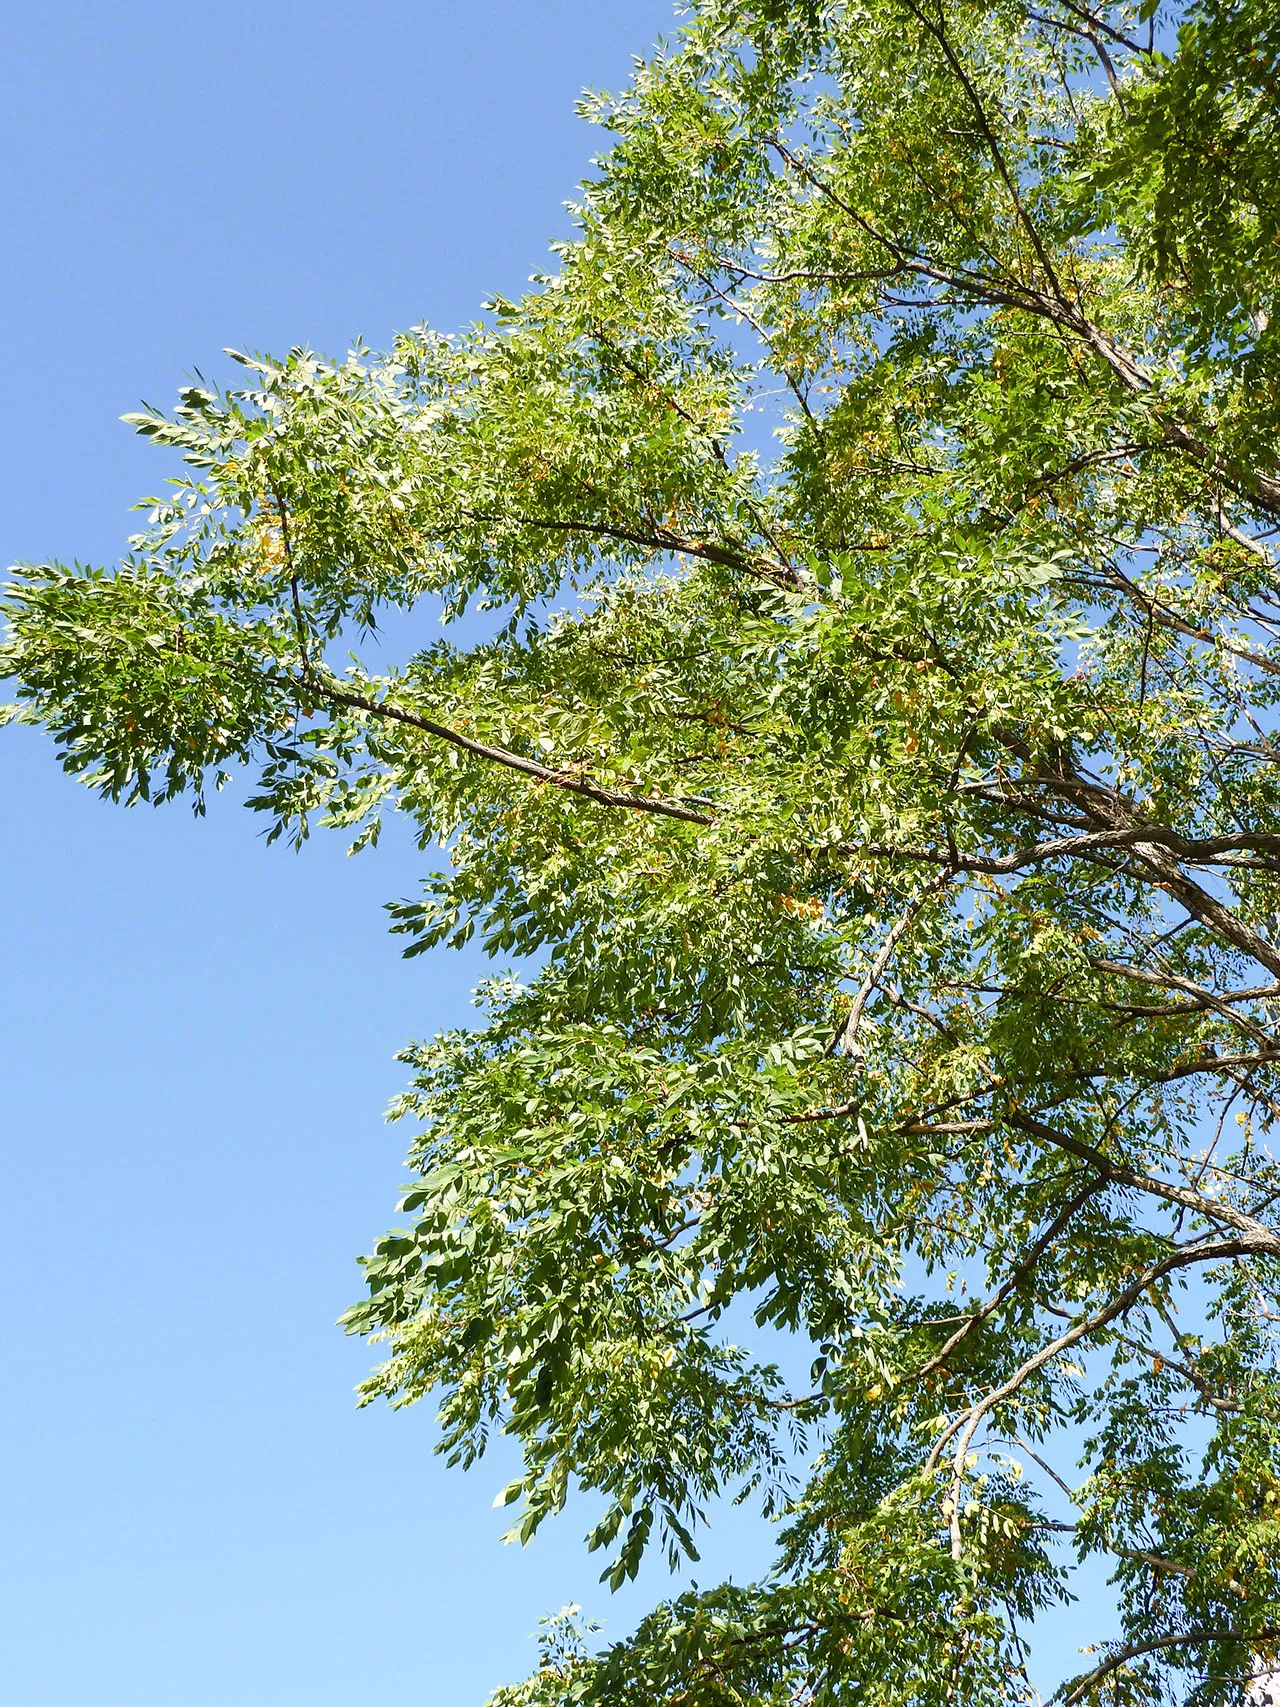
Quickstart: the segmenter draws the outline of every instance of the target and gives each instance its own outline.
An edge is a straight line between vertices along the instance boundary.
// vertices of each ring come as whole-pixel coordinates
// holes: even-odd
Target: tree
[[[1267,1137],[1280,1106],[1280,574],[1268,538],[1279,528],[1280,16],[1266,0],[1194,0],[1189,8],[1065,0],[703,0],[682,36],[587,110],[611,135],[551,273],[456,337],[414,328],[386,355],[244,357],[241,389],[185,388],[174,412],[132,418],[189,465],[115,571],[25,567],[6,595],[16,716],[52,732],[67,768],[122,802],[192,798],[251,764],[272,835],[302,841],[315,821],[376,843],[381,812],[402,811],[449,862],[391,914],[411,953],[472,938],[521,969],[484,987],[485,1021],[407,1051],[415,1179],[346,1325],[390,1341],[366,1398],[440,1396],[441,1450],[469,1465],[499,1427],[523,1448],[516,1533],[526,1541],[578,1483],[605,1501],[592,1536],[612,1585],[635,1573],[648,1543],[690,1558],[706,1502],[731,1489],[781,1519],[777,1572],[759,1585],[686,1591],[601,1655],[555,1624],[537,1675],[497,1698],[508,1706],[1028,1700],[1027,1621],[1069,1593],[1073,1561],[1101,1554],[1114,1570],[1122,1624],[1062,1700],[1235,1702],[1280,1645],[1280,1174]],[[380,673],[337,661],[339,641],[420,604],[488,611],[480,641],[441,642]],[[736,1345],[751,1320],[794,1335],[807,1385]]]

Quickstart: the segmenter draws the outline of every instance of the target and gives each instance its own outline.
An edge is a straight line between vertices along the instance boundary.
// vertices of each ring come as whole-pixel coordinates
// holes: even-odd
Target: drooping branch
[[[413,728],[470,754],[603,806],[652,814],[704,826],[715,821],[710,813],[656,796],[603,788],[586,778],[546,766],[503,747],[481,741],[394,703],[336,688],[316,678],[295,685],[335,706],[340,706]]]

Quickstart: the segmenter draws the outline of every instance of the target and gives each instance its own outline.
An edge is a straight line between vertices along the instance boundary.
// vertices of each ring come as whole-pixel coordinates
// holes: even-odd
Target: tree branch
[[[943,1429],[930,1453],[926,1469],[936,1468],[949,1441],[959,1435],[952,1466],[949,1515],[952,1557],[958,1562],[964,1553],[960,1519],[960,1497],[966,1458],[977,1428],[988,1413],[1015,1393],[1035,1374],[1056,1357],[1126,1313],[1154,1283],[1167,1274],[1190,1265],[1256,1253],[1253,1245],[1240,1240],[1223,1240],[1215,1244],[1180,1247],[1152,1265],[1100,1309],[1043,1346],[1010,1377],[960,1414]]]
[[[338,689],[314,679],[301,684],[307,692],[332,703],[411,727],[471,754],[601,805],[657,815],[704,826],[714,823],[714,816],[670,800],[602,788],[582,777],[548,767],[505,748],[477,740],[451,728],[386,701]]]
[[[1192,1189],[1169,1183],[1113,1160],[1084,1142],[1060,1131],[1024,1110],[1009,1106],[1002,1111],[1002,1117],[1008,1124],[1093,1166],[1113,1182],[1178,1205],[1220,1225],[1232,1227],[1243,1236],[1248,1253],[1280,1258],[1280,1234],[1244,1211],[1225,1201],[1208,1197]]]
[[[1062,1698],[1061,1707],[1077,1707],[1099,1684],[1133,1659],[1172,1647],[1218,1641],[1242,1643],[1254,1647],[1258,1644],[1276,1640],[1278,1632],[1271,1629],[1245,1632],[1233,1629],[1195,1629],[1190,1631],[1171,1634],[1130,1645],[1120,1650],[1074,1684]]]

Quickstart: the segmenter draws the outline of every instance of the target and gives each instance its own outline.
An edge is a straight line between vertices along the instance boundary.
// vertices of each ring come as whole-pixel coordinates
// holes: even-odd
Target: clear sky
[[[104,805],[58,771],[42,738],[9,729],[0,740],[0,878],[5,898],[3,1085],[5,1323],[0,1458],[7,1537],[0,1558],[0,1699],[31,1707],[340,1707],[390,1689],[405,1700],[464,1707],[531,1668],[535,1619],[580,1598],[618,1633],[666,1584],[657,1568],[612,1602],[579,1545],[587,1514],[571,1511],[531,1549],[501,1548],[491,1500],[512,1469],[496,1459],[466,1478],[432,1458],[429,1411],[356,1413],[351,1390],[374,1356],[331,1325],[360,1289],[354,1256],[391,1222],[406,1134],[380,1120],[405,1071],[391,1058],[403,1041],[465,1018],[477,963],[448,956],[401,962],[380,903],[411,891],[421,863],[402,840],[353,860],[321,837],[299,856],[261,845],[259,821],[229,804],[198,824],[183,807],[126,812]],[[8,9],[0,61],[0,148],[4,227],[0,546],[4,562],[52,555],[111,563],[134,525],[128,505],[160,487],[168,467],[117,419],[141,399],[166,404],[191,367],[223,372],[222,346],[343,348],[358,334],[376,346],[416,319],[451,328],[474,315],[489,290],[516,292],[544,257],[599,136],[572,115],[582,85],[613,86],[672,19],[669,0],[492,0],[485,6],[225,0],[215,9],[125,0],[110,6],[46,1]],[[760,1567],[761,1544],[727,1523],[699,1580]]]

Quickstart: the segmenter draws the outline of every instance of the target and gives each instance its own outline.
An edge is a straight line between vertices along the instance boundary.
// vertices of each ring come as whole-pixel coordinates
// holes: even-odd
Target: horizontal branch
[[[1055,858],[1080,857],[1102,850],[1118,851],[1146,844],[1159,847],[1191,863],[1209,863],[1222,854],[1242,850],[1280,854],[1280,834],[1261,832],[1241,832],[1215,837],[1193,838],[1152,821],[1029,842],[1004,855],[986,855],[910,846],[844,843],[834,844],[826,851],[843,856],[865,855],[878,856],[892,855],[909,860],[955,866],[957,871],[1007,876]]]
[[[1029,843],[1008,855],[998,857],[905,845],[833,843],[824,851],[844,857],[893,858],[934,864],[961,873],[1008,875],[1054,858],[1074,857],[1105,864],[1104,853],[1130,851],[1152,874],[1150,881],[1170,894],[1188,913],[1270,971],[1280,977],[1280,950],[1180,869],[1173,850],[1188,859],[1212,857],[1204,851],[1231,841],[1242,844],[1245,836],[1207,839],[1201,844],[1157,824],[1143,823]]]
[[[510,525],[565,534],[579,534],[588,538],[602,538],[636,546],[643,550],[666,551],[695,558],[755,575],[796,591],[805,583],[797,570],[765,556],[701,541],[663,529],[643,533],[613,524],[592,522],[584,519],[469,513],[469,519],[485,525]]]

